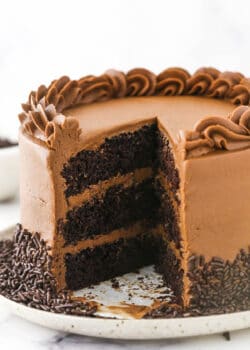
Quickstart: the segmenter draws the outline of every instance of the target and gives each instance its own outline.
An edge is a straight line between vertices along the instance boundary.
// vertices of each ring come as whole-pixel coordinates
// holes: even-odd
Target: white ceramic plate
[[[142,269],[137,273],[131,273],[117,278],[119,284],[119,288],[114,289],[110,281],[104,282],[93,288],[86,288],[74,294],[77,296],[83,296],[101,303],[104,305],[97,311],[98,318],[66,315],[47,312],[33,309],[9,300],[0,296],[0,302],[8,306],[13,313],[25,319],[43,326],[66,332],[70,332],[78,334],[99,337],[121,339],[154,339],[171,338],[204,335],[236,330],[250,327],[250,311],[222,315],[165,319],[134,319],[133,313],[129,313],[129,305],[134,306],[150,306],[157,297],[161,294],[165,298],[171,298],[171,290],[165,287],[161,287],[161,277],[155,273],[152,267],[147,267]],[[13,228],[0,233],[1,238],[8,238],[13,231]],[[114,317],[113,320],[106,317]],[[140,277],[144,277],[143,282]],[[145,282],[147,285],[145,289]]]

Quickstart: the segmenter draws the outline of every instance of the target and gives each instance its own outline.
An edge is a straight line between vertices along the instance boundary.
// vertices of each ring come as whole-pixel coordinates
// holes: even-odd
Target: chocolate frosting
[[[39,99],[39,89],[36,96],[31,93],[29,100],[29,104],[22,105],[24,112],[19,115],[19,119],[23,127],[24,132],[45,142],[49,148],[53,148],[53,146],[58,134],[63,129],[71,129],[76,130],[77,134],[80,134],[79,124],[77,119],[72,117],[67,117],[57,111],[57,101],[55,104],[49,103],[47,105],[45,96]]]
[[[126,83],[127,87],[126,92],[126,96],[149,96],[154,94],[156,87],[157,82],[156,75],[149,71],[144,69],[137,68],[137,69],[130,70],[127,74],[126,79]]]
[[[71,80],[65,76],[53,81],[48,87],[40,86],[37,91],[32,91],[26,104],[22,104],[23,110],[19,117],[24,132],[41,141],[50,149],[54,147],[58,135],[64,130],[71,130],[77,138],[81,133],[78,120],[74,117],[66,116],[62,113],[67,109],[76,105],[93,103],[117,98],[137,96],[163,96],[186,95],[197,95],[228,100],[236,105],[250,105],[250,80],[239,73],[229,72],[221,72],[213,68],[201,68],[192,75],[182,68],[169,68],[157,75],[143,68],[136,68],[126,73],[110,70],[100,76],[86,76],[78,80]],[[248,123],[250,111],[245,107],[235,109],[230,118],[214,117],[207,117],[199,122],[192,131],[182,134],[181,140],[187,157],[196,157],[218,149],[232,150],[250,146],[250,139]]]
[[[250,147],[250,107],[242,105],[238,107],[231,113],[227,119],[222,117],[207,117],[198,122],[193,131],[185,133],[185,147],[188,157],[199,156],[208,153],[217,149],[235,150]]]

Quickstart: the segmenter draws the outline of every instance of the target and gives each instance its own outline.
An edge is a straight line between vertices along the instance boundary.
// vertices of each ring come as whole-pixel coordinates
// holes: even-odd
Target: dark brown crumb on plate
[[[230,332],[225,332],[222,334],[224,338],[228,341],[232,340],[231,339]]]
[[[117,289],[120,287],[119,282],[116,278],[112,278],[111,280],[112,286],[112,288]]]

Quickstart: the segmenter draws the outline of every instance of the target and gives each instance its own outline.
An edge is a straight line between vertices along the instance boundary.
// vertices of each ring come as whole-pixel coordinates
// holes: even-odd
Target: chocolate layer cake
[[[206,314],[250,309],[250,225],[249,214],[250,192],[250,107],[250,80],[239,73],[226,72],[222,73],[212,68],[203,68],[191,75],[181,68],[169,68],[157,76],[144,69],[133,69],[126,74],[112,70],[98,77],[88,76],[75,81],[65,77],[53,81],[49,87],[40,86],[37,91],[31,93],[19,117],[21,122],[20,139],[21,167],[21,224],[25,232],[36,233],[46,242],[51,259],[51,269],[58,291],[64,289],[75,290],[116,276],[153,262],[175,294],[177,303],[187,310]]]

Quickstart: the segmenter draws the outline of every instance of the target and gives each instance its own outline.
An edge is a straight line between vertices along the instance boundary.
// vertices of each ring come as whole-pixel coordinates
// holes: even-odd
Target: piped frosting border
[[[203,96],[228,100],[236,105],[242,105],[236,108],[228,118],[209,116],[198,122],[193,131],[185,131],[181,133],[181,140],[187,158],[199,156],[219,149],[232,150],[250,147],[250,91],[250,79],[237,72],[221,72],[214,68],[201,68],[192,75],[187,71],[181,68],[169,68],[157,75],[148,70],[141,68],[136,68],[125,73],[111,69],[101,76],[86,76],[78,80],[72,80],[65,76],[53,81],[48,87],[41,85],[37,90],[30,93],[27,103],[22,105],[23,111],[18,117],[25,133],[43,142],[49,149],[53,149],[56,140],[63,130],[71,130],[77,138],[81,132],[77,118],[67,117],[62,113],[65,109],[81,104],[88,104],[116,98],[142,96],[167,96],[190,95]]]
[[[187,132],[182,136],[184,140],[184,145],[186,152],[186,156],[189,158],[200,156],[216,150],[227,150],[232,151],[245,148],[250,147],[250,107],[243,105],[234,109],[232,113],[227,118],[219,117],[207,117],[199,121],[196,125],[193,131]]]

